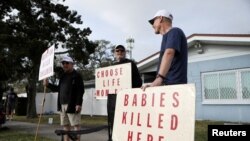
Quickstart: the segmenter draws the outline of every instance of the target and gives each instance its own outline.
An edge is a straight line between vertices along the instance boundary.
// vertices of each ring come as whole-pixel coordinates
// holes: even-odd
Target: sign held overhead
[[[39,71],[39,81],[44,79],[46,78],[54,75],[54,46],[53,46],[49,48],[42,54],[41,61]]]

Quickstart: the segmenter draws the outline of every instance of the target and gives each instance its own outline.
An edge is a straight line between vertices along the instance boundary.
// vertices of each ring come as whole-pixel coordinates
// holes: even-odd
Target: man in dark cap
[[[141,87],[142,83],[142,80],[138,69],[135,63],[131,60],[126,58],[126,50],[124,46],[122,45],[117,45],[115,48],[114,52],[115,56],[115,60],[113,64],[113,65],[117,65],[127,63],[131,63],[132,83],[132,88],[137,88]],[[109,140],[107,141],[112,141],[112,136],[114,120],[115,111],[116,99],[117,95],[115,94],[108,94],[107,108],[108,114],[108,134]]]

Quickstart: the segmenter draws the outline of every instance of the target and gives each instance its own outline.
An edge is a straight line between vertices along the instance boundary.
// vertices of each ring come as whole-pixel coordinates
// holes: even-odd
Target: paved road
[[[34,136],[35,136],[37,128],[37,124],[24,122],[12,121],[8,121],[2,126],[5,126],[11,129],[19,130],[20,132],[32,134],[33,132]],[[55,133],[55,130],[60,129],[61,129],[60,125],[48,124],[40,124],[38,131],[38,135],[41,136],[47,137],[52,139],[56,141],[61,141],[61,136],[57,136]],[[87,134],[83,134],[81,137],[81,141],[106,141],[108,140],[107,133],[107,129],[103,129],[103,130],[96,132]]]

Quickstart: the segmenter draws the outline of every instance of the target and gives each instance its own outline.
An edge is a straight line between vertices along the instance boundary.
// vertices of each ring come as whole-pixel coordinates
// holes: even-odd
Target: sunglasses
[[[62,65],[67,64],[68,66],[69,62],[67,62],[63,61],[62,64]]]
[[[124,52],[126,50],[116,50],[116,52]]]

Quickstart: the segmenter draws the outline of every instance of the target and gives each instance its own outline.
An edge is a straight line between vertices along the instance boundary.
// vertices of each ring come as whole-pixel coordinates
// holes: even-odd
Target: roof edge
[[[250,34],[201,34],[196,33],[192,34],[186,38],[188,39],[192,38],[196,36],[201,36],[216,37],[250,37]]]
[[[250,37],[250,34],[206,34],[198,33],[194,33],[187,37],[187,40],[197,36],[201,36],[203,37],[207,36],[208,37]],[[155,53],[139,61],[138,61],[137,65],[144,62],[145,61],[149,59],[158,54],[159,54],[159,51]]]

